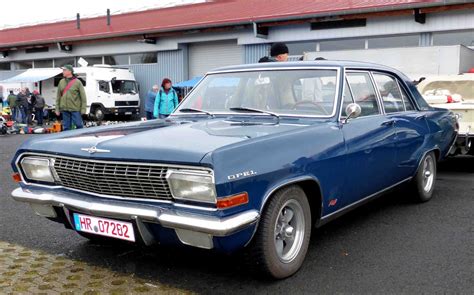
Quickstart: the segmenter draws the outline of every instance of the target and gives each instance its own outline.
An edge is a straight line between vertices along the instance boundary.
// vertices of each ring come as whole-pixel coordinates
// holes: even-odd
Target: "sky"
[[[204,0],[142,0],[128,1],[106,0],[82,0],[78,1],[62,0],[8,0],[2,3],[2,12],[0,18],[0,29],[10,27],[17,27],[23,25],[69,19],[75,19],[76,13],[80,13],[82,18],[89,16],[105,15],[108,7],[112,14],[121,11],[140,10],[140,9],[165,6],[172,6],[178,4],[200,2]]]

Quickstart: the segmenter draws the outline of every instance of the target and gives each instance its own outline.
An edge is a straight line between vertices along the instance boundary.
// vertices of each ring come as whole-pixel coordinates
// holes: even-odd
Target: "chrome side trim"
[[[164,227],[175,229],[182,229],[209,234],[215,236],[227,236],[239,231],[257,222],[260,216],[259,212],[255,210],[250,210],[227,217],[221,218],[213,216],[198,214],[192,214],[149,205],[109,200],[99,200],[95,198],[64,192],[54,194],[47,192],[33,192],[27,189],[17,188],[12,193],[12,197],[17,201],[62,207],[66,207],[70,210],[77,210],[84,213],[99,216],[129,220],[140,219],[140,221],[160,224]]]
[[[412,177],[409,177],[395,184],[377,192],[361,199],[355,202],[337,210],[329,214],[322,217],[317,225],[318,227],[325,224],[334,219],[360,206],[373,199],[382,195],[383,193],[388,191],[412,179]]]

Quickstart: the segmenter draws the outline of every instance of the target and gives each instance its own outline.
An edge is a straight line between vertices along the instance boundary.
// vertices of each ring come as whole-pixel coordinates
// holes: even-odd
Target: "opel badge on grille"
[[[110,151],[111,150],[99,149],[95,146],[93,146],[89,148],[81,148],[82,151],[85,151],[89,153],[89,154],[100,153],[109,153]]]

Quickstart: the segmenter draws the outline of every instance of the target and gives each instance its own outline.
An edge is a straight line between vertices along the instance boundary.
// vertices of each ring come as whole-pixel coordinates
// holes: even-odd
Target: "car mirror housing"
[[[347,106],[345,110],[346,115],[345,124],[350,119],[359,117],[361,113],[361,106],[356,103],[352,103],[348,105]]]

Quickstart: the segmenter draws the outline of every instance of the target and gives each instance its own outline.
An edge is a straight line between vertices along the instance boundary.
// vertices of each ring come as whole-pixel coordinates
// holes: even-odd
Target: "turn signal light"
[[[225,209],[241,205],[246,204],[249,202],[248,194],[245,192],[239,194],[217,200],[217,208],[221,209]]]
[[[13,180],[18,183],[21,182],[21,177],[19,173],[14,173],[12,176]]]

